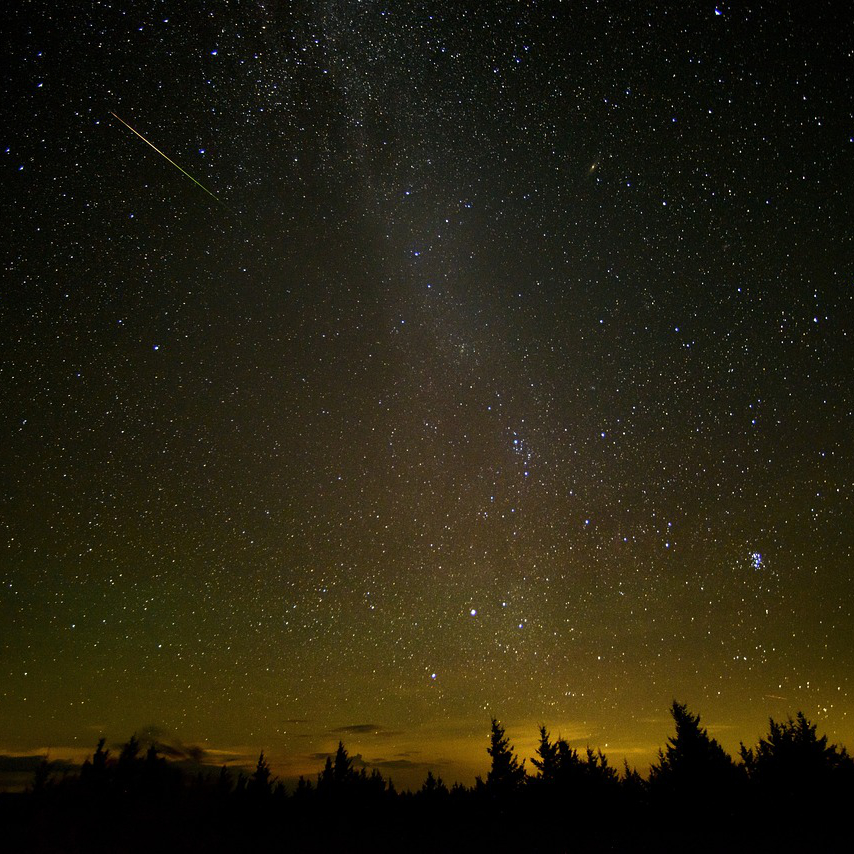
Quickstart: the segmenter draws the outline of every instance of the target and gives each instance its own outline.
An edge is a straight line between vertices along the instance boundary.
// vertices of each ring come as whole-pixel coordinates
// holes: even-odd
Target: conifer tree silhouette
[[[352,768],[352,760],[349,755],[342,742],[339,741],[333,764],[333,778],[336,785],[340,786],[353,781],[356,775]]]
[[[247,784],[247,789],[251,794],[257,798],[268,796],[271,792],[272,788],[271,770],[263,752],[261,752],[256,767]]]
[[[557,781],[559,761],[558,751],[559,751],[558,743],[551,743],[545,725],[541,725],[539,729],[540,739],[536,753],[536,757],[532,759],[532,763],[538,772],[538,776],[534,780],[547,784],[553,784]]]
[[[109,749],[105,749],[105,743],[106,739],[102,737],[98,742],[94,753],[91,759],[86,759],[81,769],[81,782],[92,788],[102,788],[106,785],[107,771],[107,767],[110,753]]]
[[[585,759],[581,762],[585,778],[588,783],[595,786],[608,786],[616,784],[619,778],[616,770],[610,765],[606,756],[600,749],[594,751],[592,747],[587,747]]]
[[[650,769],[650,786],[666,787],[684,792],[693,790],[692,797],[699,791],[708,792],[718,787],[735,782],[738,776],[737,769],[732,760],[715,739],[710,737],[706,729],[700,725],[700,716],[689,713],[687,706],[674,700],[671,710],[676,730],[675,736],[669,738],[665,750],[659,750],[658,761]]]
[[[216,794],[220,797],[224,797],[231,793],[233,789],[233,783],[231,775],[226,765],[222,765],[217,779],[216,788]]]
[[[600,749],[575,750],[560,736],[554,743],[543,724],[532,763],[537,775],[530,779],[499,721],[492,719],[488,754],[491,761],[486,783],[479,777],[474,791],[456,782],[450,790],[431,770],[417,793],[400,794],[358,755],[351,758],[342,742],[326,760],[315,787],[302,777],[292,798],[274,779],[263,752],[251,776],[239,775],[235,787],[226,768],[212,769],[182,761],[188,753],[146,742],[146,753],[135,735],[111,756],[102,738],[77,775],[67,774],[47,785],[49,765],[43,762],[29,790],[12,798],[0,797],[0,826],[12,828],[2,839],[20,839],[37,824],[40,834],[33,845],[12,850],[120,850],[124,851],[187,850],[237,850],[248,839],[250,848],[277,842],[286,826],[297,850],[315,850],[320,831],[325,850],[535,850],[543,852],[629,850],[635,842],[639,851],[696,851],[745,850],[854,850],[854,834],[843,818],[854,799],[854,762],[844,748],[829,743],[802,712],[784,722],[770,721],[769,733],[753,748],[741,747],[742,764],[738,767],[684,704],[672,703],[675,732],[660,751],[647,783],[627,765],[621,778]],[[82,843],[69,849],[63,834]],[[447,849],[447,839],[460,840],[460,847]],[[196,838],[202,828],[210,828],[207,840]],[[358,822],[370,828],[365,837]]]
[[[764,816],[768,835],[779,846],[815,850],[854,850],[854,835],[845,822],[834,821],[832,817],[845,815],[854,799],[854,763],[845,749],[829,743],[827,735],[817,736],[817,727],[808,720],[803,712],[798,712],[795,718],[783,722],[769,721],[769,732],[754,749],[741,744],[740,754],[754,800],[754,811]]]
[[[441,777],[434,777],[432,770],[428,770],[427,776],[419,792],[419,794],[427,798],[434,798],[447,796],[449,793],[447,787]]]
[[[854,782],[854,762],[845,749],[829,743],[827,735],[817,736],[817,725],[810,722],[800,710],[794,719],[782,722],[769,721],[769,735],[760,740],[756,748],[748,748],[741,744],[740,754],[749,779],[761,790],[776,798],[792,801],[802,798],[814,800],[824,797],[824,791],[836,783],[849,788]]]
[[[133,734],[128,741],[123,745],[120,753],[118,762],[120,767],[131,768],[138,758],[141,748],[140,742]]]
[[[495,793],[504,793],[511,792],[519,788],[526,780],[524,761],[520,764],[506,735],[504,729],[494,717],[491,724],[490,746],[486,749],[491,759],[491,767],[486,780],[486,788]]]
[[[41,758],[38,764],[35,771],[30,791],[37,796],[43,796],[51,784],[51,764],[46,755]]]
[[[312,794],[314,790],[311,781],[307,779],[302,775],[299,776],[295,792],[295,797],[304,800],[308,799]]]
[[[332,790],[334,783],[334,776],[332,760],[331,756],[327,756],[323,770],[318,775],[318,779],[317,788],[319,792],[327,793]]]

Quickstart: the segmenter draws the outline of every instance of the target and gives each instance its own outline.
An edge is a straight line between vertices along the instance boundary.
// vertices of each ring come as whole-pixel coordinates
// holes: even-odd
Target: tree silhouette
[[[581,764],[585,778],[588,784],[599,787],[615,785],[619,779],[616,769],[610,766],[607,758],[600,749],[594,751],[589,745],[586,750],[586,755]]]
[[[444,797],[449,794],[448,789],[441,777],[434,777],[432,771],[428,770],[427,776],[419,792],[419,794],[427,798],[433,798]]]
[[[581,761],[576,750],[570,747],[566,739],[560,738],[556,741],[557,755],[557,769],[556,782],[564,788],[572,788],[578,786],[583,776],[583,770]]]
[[[806,799],[814,802],[825,798],[829,788],[841,786],[850,789],[854,780],[854,762],[845,749],[828,743],[828,736],[817,736],[817,725],[812,724],[800,710],[794,719],[790,718],[784,722],[776,722],[771,717],[768,737],[760,740],[756,748],[751,749],[741,745],[740,754],[749,779],[763,792],[778,801],[792,803]]]
[[[376,788],[376,780],[370,781],[364,769],[359,773],[352,768],[353,760],[340,740],[334,757],[327,756],[323,771],[319,774],[317,788],[319,792],[324,793],[338,792],[362,784],[361,789],[366,790],[369,784]],[[385,782],[382,780],[382,787],[385,788]]]
[[[160,755],[156,744],[151,742],[144,758],[139,765],[139,773],[141,789],[148,798],[162,799],[173,796],[181,787],[181,776],[179,770],[168,763],[164,757]]]
[[[709,793],[720,787],[735,783],[738,777],[738,771],[732,760],[715,739],[710,737],[706,729],[700,725],[700,716],[689,713],[687,706],[674,700],[671,710],[676,730],[675,736],[670,738],[664,750],[659,750],[658,762],[651,767],[649,780],[652,787],[665,787],[695,796],[698,792]]]
[[[248,792],[257,798],[267,797],[272,792],[272,776],[270,768],[263,752],[261,752],[255,770],[249,779],[247,786]]]
[[[313,794],[314,790],[311,781],[301,775],[299,777],[294,795],[299,799],[306,800]]]
[[[644,782],[640,774],[637,769],[629,767],[628,760],[624,760],[624,773],[622,783],[625,789],[638,794],[642,792],[644,788]]]
[[[754,813],[763,816],[766,835],[781,847],[797,847],[803,850],[854,850],[854,839],[850,831],[844,831],[845,823],[834,823],[829,817],[845,815],[854,799],[854,762],[845,750],[829,743],[826,735],[817,736],[816,725],[811,723],[801,711],[795,717],[779,723],[770,718],[768,736],[761,739],[755,748],[740,747],[740,753],[751,788]],[[799,821],[792,821],[795,816],[804,817]]]
[[[601,750],[595,751],[589,746],[583,757],[562,738],[552,743],[544,725],[539,729],[540,739],[536,753],[531,762],[540,774],[530,782],[558,787],[564,792],[571,792],[575,797],[580,793],[589,794],[590,788],[616,784],[620,778],[615,769],[610,766],[606,757]]]
[[[110,753],[109,749],[104,749],[106,738],[100,738],[92,758],[92,764],[93,770],[97,773],[103,772],[105,770]]]
[[[526,780],[524,761],[520,764],[506,735],[504,729],[494,717],[491,724],[490,746],[487,751],[492,760],[490,770],[487,775],[486,788],[495,793],[504,793],[511,792],[520,787]]]
[[[709,850],[719,849],[724,845],[725,829],[738,826],[737,812],[744,809],[743,772],[701,724],[699,715],[691,714],[685,705],[674,701],[671,709],[676,731],[675,736],[670,737],[664,750],[659,750],[658,760],[650,769],[649,782],[650,808],[662,826],[663,834],[669,838],[668,845],[676,848],[697,843],[698,828],[702,827],[706,845],[712,846]]]
[[[804,780],[829,773],[852,762],[846,750],[828,742],[828,736],[817,736],[817,725],[810,722],[801,710],[794,719],[779,723],[771,717],[768,737],[760,740],[755,750],[749,749],[742,744],[740,753],[751,778],[775,775],[779,778],[790,777]]]
[[[326,793],[330,792],[334,786],[334,776],[332,760],[331,756],[327,756],[323,770],[318,775],[317,788],[319,792]]]
[[[110,751],[104,747],[106,739],[102,737],[98,742],[94,753],[91,759],[86,759],[81,768],[80,780],[85,787],[93,791],[103,790],[107,784],[107,770]]]
[[[233,783],[231,775],[227,767],[222,765],[218,776],[215,790],[218,797],[221,798],[225,797],[233,791]]]
[[[538,774],[534,781],[546,784],[553,784],[557,781],[559,766],[559,750],[558,743],[551,743],[545,725],[541,725],[539,729],[540,739],[536,753],[536,757],[531,759],[533,766],[537,769]]]
[[[119,767],[128,769],[133,768],[138,758],[141,748],[140,742],[133,734],[128,741],[122,747],[119,756],[118,763]]]
[[[353,781],[356,775],[352,768],[352,760],[349,755],[342,742],[339,741],[333,765],[333,778],[336,785],[340,786]]]
[[[51,783],[51,764],[46,754],[38,764],[35,771],[31,787],[31,791],[34,795],[41,796],[46,792]]]
[[[359,754],[351,758],[342,742],[326,760],[315,787],[302,777],[292,798],[275,781],[263,752],[250,776],[240,773],[235,786],[226,768],[186,770],[177,753],[160,754],[152,742],[144,756],[134,736],[111,757],[102,738],[77,775],[67,774],[47,785],[48,763],[42,763],[28,792],[0,796],[0,818],[4,843],[37,834],[11,850],[194,851],[276,848],[289,833],[297,850],[409,850],[535,850],[543,852],[637,850],[650,851],[789,850],[854,850],[854,837],[843,818],[854,799],[854,763],[845,750],[830,743],[802,713],[781,723],[770,720],[770,732],[753,748],[741,747],[742,765],[738,767],[684,704],[672,703],[675,732],[659,752],[648,783],[627,765],[621,778],[600,749],[575,750],[562,738],[552,741],[544,724],[532,763],[537,775],[530,779],[497,718],[491,721],[489,774],[473,790],[456,782],[450,790],[431,770],[417,793],[397,793],[376,769],[369,771]]]

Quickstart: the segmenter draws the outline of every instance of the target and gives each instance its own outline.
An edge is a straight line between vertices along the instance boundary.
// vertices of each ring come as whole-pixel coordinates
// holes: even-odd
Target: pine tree
[[[599,749],[595,751],[589,746],[586,751],[586,757],[582,764],[585,775],[588,781],[599,786],[607,786],[616,784],[618,781],[618,775],[616,769],[609,765],[606,755]]]
[[[271,793],[272,783],[272,774],[268,763],[263,752],[261,752],[255,770],[249,780],[247,787],[250,792],[257,797],[265,797]]]
[[[429,799],[433,799],[437,797],[443,797],[449,794],[447,787],[441,777],[434,777],[433,772],[429,769],[424,783],[420,789],[419,794]]]
[[[96,749],[91,759],[86,759],[83,764],[80,775],[81,783],[93,791],[102,792],[106,789],[108,782],[108,765],[110,753],[109,749],[105,749],[105,738],[101,737],[98,742]]]
[[[432,795],[436,789],[436,781],[431,770],[428,770],[427,776],[423,785],[420,791],[422,795]]]
[[[314,790],[311,781],[300,775],[295,792],[295,797],[299,799],[306,799],[311,796]]]
[[[115,783],[118,790],[129,797],[137,794],[140,783],[142,760],[140,759],[141,743],[133,734],[128,741],[122,746],[115,768]]]
[[[36,768],[31,788],[31,792],[38,797],[43,796],[49,787],[51,782],[51,764],[46,754],[41,759]]]
[[[623,787],[628,791],[639,794],[644,790],[644,782],[641,776],[637,770],[629,766],[628,760],[624,759],[624,772],[622,782]]]
[[[216,785],[216,792],[219,797],[224,797],[231,793],[233,786],[232,779],[227,767],[223,765],[220,770]]]
[[[351,782],[358,777],[352,768],[352,760],[349,755],[342,742],[340,740],[338,746],[333,764],[333,777],[335,784],[339,786]]]
[[[133,767],[137,760],[141,749],[140,743],[136,736],[132,735],[128,741],[122,747],[119,757],[119,766],[127,768]]]
[[[811,723],[802,712],[798,712],[795,719],[779,723],[770,718],[769,736],[761,740],[755,749],[748,749],[742,743],[740,754],[749,778],[760,785],[774,789],[778,794],[792,796],[799,791],[806,792],[828,784],[835,779],[854,774],[854,765],[846,750],[828,742],[828,736],[817,736],[817,725]]]
[[[557,781],[558,763],[558,743],[551,743],[545,725],[539,727],[540,741],[536,753],[536,757],[532,759],[532,763],[538,771],[538,777],[533,779],[546,784],[553,784]]]
[[[526,775],[524,761],[520,764],[506,735],[504,729],[494,717],[491,723],[490,746],[487,751],[492,760],[491,767],[487,777],[486,787],[495,792],[514,791],[526,781]]]
[[[580,786],[584,776],[584,768],[576,750],[570,747],[565,739],[559,738],[556,744],[557,757],[556,764],[556,781],[561,787],[575,790]]]
[[[710,737],[706,729],[700,725],[700,717],[690,713],[685,705],[674,701],[671,708],[676,730],[675,736],[670,738],[664,750],[659,750],[658,762],[651,767],[649,781],[653,788],[666,788],[679,792],[685,797],[694,797],[700,793],[707,794],[734,786],[741,775],[732,760],[715,739]]]
[[[331,790],[334,785],[334,777],[332,760],[331,756],[327,756],[323,770],[318,775],[318,782],[317,787],[319,792],[327,792]]]

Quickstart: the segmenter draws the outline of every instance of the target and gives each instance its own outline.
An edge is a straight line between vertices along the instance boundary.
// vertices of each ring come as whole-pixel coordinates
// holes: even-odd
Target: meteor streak
[[[233,214],[234,212],[211,191],[179,165],[170,158],[129,124],[111,110],[111,114],[136,135],[200,188],[224,208]]]

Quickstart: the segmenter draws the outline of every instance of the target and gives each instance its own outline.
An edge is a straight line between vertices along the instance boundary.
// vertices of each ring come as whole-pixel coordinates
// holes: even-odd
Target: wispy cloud
[[[197,764],[206,764],[211,758],[206,749],[198,745],[186,745],[176,736],[165,729],[153,724],[140,728],[134,735],[145,748],[153,744],[161,754],[173,760],[188,760]],[[122,745],[116,745],[118,750]]]
[[[399,736],[403,732],[399,730],[392,730],[387,728],[382,725],[374,723],[365,723],[361,724],[353,724],[337,727],[328,731],[328,734],[336,736],[341,735],[369,735],[385,738]]]
[[[414,761],[404,758],[400,758],[386,759],[381,757],[370,760],[367,766],[378,769],[424,771],[441,768],[449,764],[446,760],[435,760],[430,762],[424,761]]]

